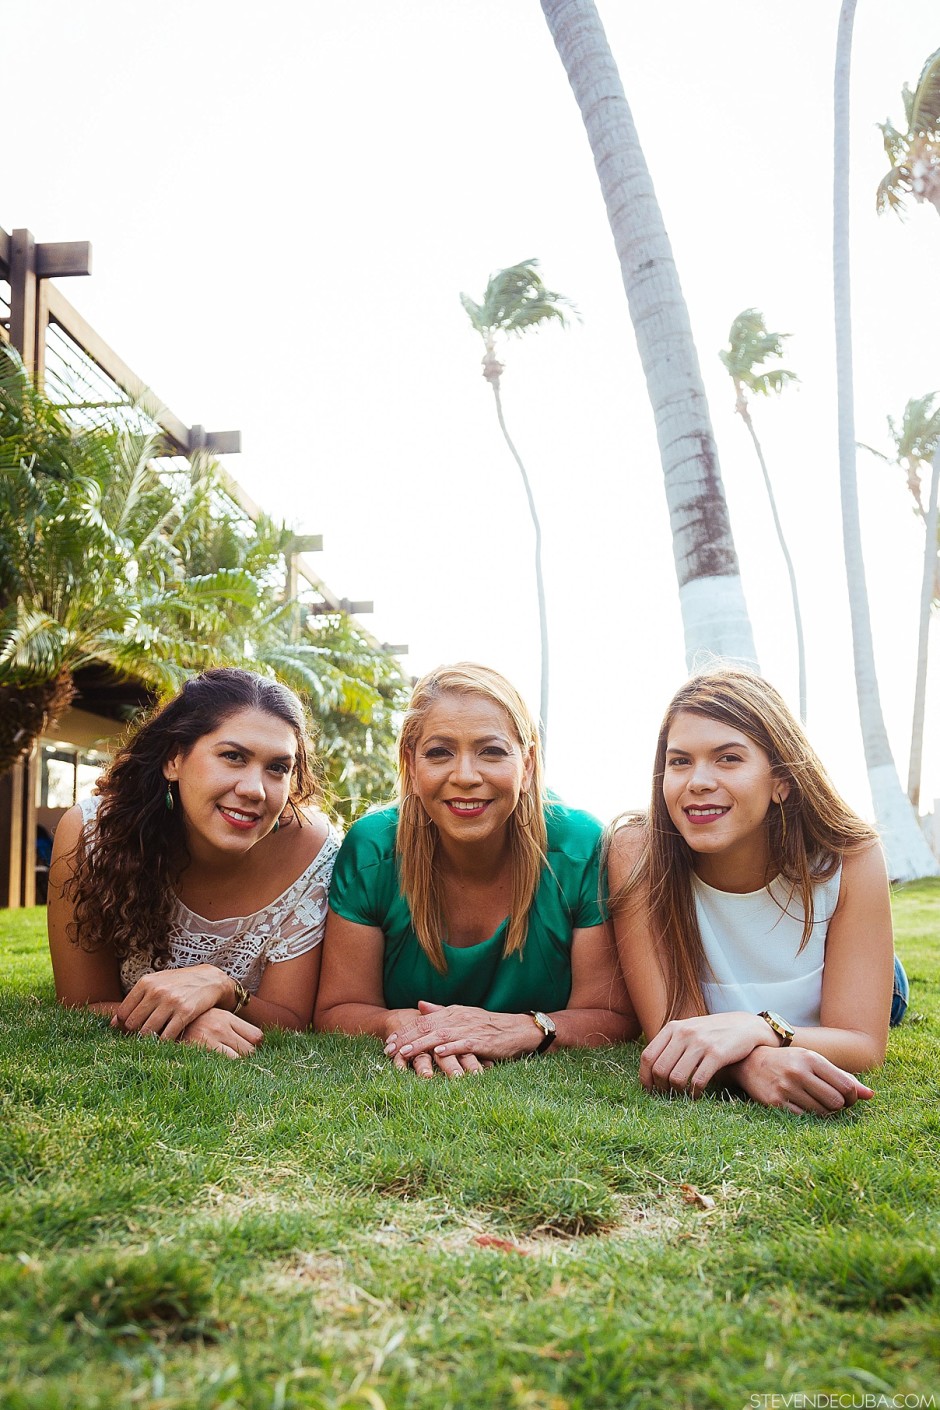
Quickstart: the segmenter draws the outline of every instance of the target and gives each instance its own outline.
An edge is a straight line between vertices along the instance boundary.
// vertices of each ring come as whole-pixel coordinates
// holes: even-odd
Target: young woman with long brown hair
[[[789,709],[773,686],[747,670],[728,668],[695,675],[677,692],[667,709],[657,743],[649,814],[615,822],[608,839],[610,903],[625,980],[647,1040],[639,1075],[646,1088],[699,1094],[718,1073],[740,1085],[756,1100],[796,1112],[831,1113],[873,1094],[854,1074],[877,1067],[884,1059],[889,1022],[899,1022],[906,1005],[907,978],[894,957],[888,883],[878,835],[841,800]]]
[[[473,663],[435,669],[417,684],[399,738],[399,803],[354,823],[342,846],[334,874],[316,1027],[378,1036],[395,1064],[429,1078],[437,1071],[456,1077],[488,1063],[564,1047],[618,1042],[636,1033],[609,932],[598,907],[599,823],[544,796],[538,730],[521,696],[500,673]]]
[[[266,1027],[305,1029],[312,1019],[330,875],[339,843],[322,813],[311,805],[319,798],[302,704],[288,688],[247,671],[220,668],[190,679],[177,697],[147,718],[118,751],[92,798],[67,812],[56,831],[49,890],[49,937],[57,996],[66,1007],[85,1006],[110,1017],[114,1029],[199,1044],[233,1057],[254,1051]]]

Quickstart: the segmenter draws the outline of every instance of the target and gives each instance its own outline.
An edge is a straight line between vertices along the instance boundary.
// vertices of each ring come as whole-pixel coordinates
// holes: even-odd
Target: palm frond
[[[216,606],[223,604],[231,606],[255,607],[261,599],[260,586],[256,577],[245,570],[224,568],[214,572],[189,577],[177,584],[173,584],[167,595],[167,600],[193,610],[206,606]]]
[[[903,193],[910,190],[911,182],[909,170],[902,166],[895,166],[880,180],[876,193],[876,212],[882,215],[888,208],[903,218],[905,214]]]
[[[466,293],[460,292],[459,298],[475,330],[485,335],[486,328],[483,306],[475,302]]]
[[[921,185],[915,188],[912,166],[918,156],[924,156],[925,146],[940,140],[940,48],[926,59],[914,91],[905,83],[902,92],[907,130],[902,133],[888,120],[878,125],[882,133],[885,151],[892,168],[880,182],[876,194],[876,210],[881,213],[888,209],[903,214],[904,195],[913,193],[918,200],[925,199]]]
[[[475,329],[485,337],[497,332],[520,333],[541,323],[555,321],[566,327],[572,318],[578,316],[574,305],[563,295],[547,288],[538,272],[538,260],[531,259],[495,272],[490,277],[480,305],[461,292],[461,302]]]
[[[940,444],[940,392],[935,391],[918,398],[908,399],[899,424],[891,416],[887,418],[890,432],[895,448],[895,457],[898,462],[913,461],[922,464],[929,462]]]
[[[769,360],[782,358],[784,352],[783,345],[789,334],[768,331],[763,314],[756,307],[743,310],[734,320],[729,331],[729,347],[719,351],[719,357],[736,384],[760,395],[768,395],[799,379],[792,371],[780,368],[762,372],[756,370]]]
[[[51,619],[43,612],[31,609],[21,602],[5,609],[0,620],[0,682],[5,684],[30,685],[52,679],[59,673],[65,660],[69,643],[68,634],[60,624]]]
[[[936,134],[940,129],[940,48],[928,57],[921,72],[915,89],[908,102],[909,91],[905,85],[905,106],[909,133]]]

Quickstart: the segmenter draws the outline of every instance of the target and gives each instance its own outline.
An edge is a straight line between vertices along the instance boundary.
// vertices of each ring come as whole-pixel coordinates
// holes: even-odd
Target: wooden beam
[[[336,599],[332,597],[323,604],[313,604],[308,609],[309,615],[324,615],[335,611],[344,613],[348,615],[357,615],[370,613],[374,611],[374,603],[370,601],[353,601],[347,598]]]
[[[11,238],[8,233],[0,228],[0,275],[5,278],[8,278],[11,247]]]
[[[214,455],[241,454],[241,430],[233,430],[235,431],[205,432],[205,448]]]
[[[48,309],[50,318],[135,402],[140,402],[165,433],[177,452],[184,455],[188,453],[190,437],[189,428],[169,411],[152,391],[109,346],[54,285],[48,285]]]
[[[92,251],[90,241],[72,241],[70,242],[44,242],[36,245],[37,274],[39,278],[66,277],[91,274],[92,266]]]

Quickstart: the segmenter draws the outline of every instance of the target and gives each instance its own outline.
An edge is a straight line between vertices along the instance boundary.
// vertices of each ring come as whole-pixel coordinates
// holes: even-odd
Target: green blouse
[[[414,1008],[420,999],[441,1003],[462,1003],[500,1012],[557,1011],[566,1008],[571,992],[571,945],[573,930],[603,924],[598,904],[600,825],[591,815],[551,801],[545,811],[548,839],[548,865],[543,868],[530,916],[526,941],[521,953],[503,956],[507,919],[489,939],[468,947],[443,946],[447,969],[441,975],[425,955],[413,930],[410,911],[399,889],[395,843],[398,818],[397,805],[370,813],[353,825],[341,847],[332,876],[329,904],[337,914],[355,923],[381,929],[385,939],[383,974],[385,1004],[390,1008]]]

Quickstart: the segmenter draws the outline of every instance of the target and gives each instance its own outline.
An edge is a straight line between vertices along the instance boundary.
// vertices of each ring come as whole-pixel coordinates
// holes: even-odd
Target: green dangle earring
[[[172,812],[175,806],[171,788],[171,784],[169,780],[167,783],[165,798],[165,806],[168,812]]]

